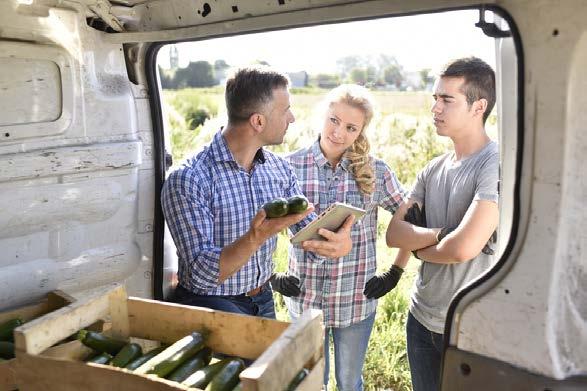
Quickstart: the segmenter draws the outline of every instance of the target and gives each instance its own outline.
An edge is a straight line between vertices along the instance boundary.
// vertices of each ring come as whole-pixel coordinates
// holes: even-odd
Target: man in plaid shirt
[[[303,213],[268,219],[261,205],[278,197],[288,197],[301,194],[295,175],[287,162],[261,147],[281,144],[288,127],[295,120],[290,108],[287,76],[268,69],[244,68],[227,81],[225,95],[229,124],[216,134],[212,142],[168,177],[162,189],[162,205],[164,214],[178,251],[179,263],[178,275],[179,281],[173,300],[179,303],[206,307],[231,312],[275,318],[271,286],[268,282],[273,272],[272,255],[276,246],[276,234],[287,227],[296,232],[315,217],[312,205]],[[350,217],[337,232],[325,232],[326,241],[305,241],[304,248],[323,256],[338,258],[351,250],[350,228],[354,220]],[[279,285],[280,281],[274,278],[273,283]]]

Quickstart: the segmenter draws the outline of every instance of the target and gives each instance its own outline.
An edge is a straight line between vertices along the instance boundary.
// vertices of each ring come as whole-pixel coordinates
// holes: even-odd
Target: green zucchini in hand
[[[208,365],[211,360],[211,356],[212,352],[210,348],[206,347],[199,351],[196,355],[189,359],[185,362],[168,376],[166,378],[173,381],[182,383],[181,382],[185,380],[192,374],[196,371]]]
[[[298,195],[297,196],[293,196],[291,197],[287,200],[288,204],[288,211],[287,215],[292,214],[302,213],[306,211],[308,207],[308,201],[304,196]]]
[[[199,332],[194,332],[176,342],[135,370],[136,373],[143,374],[154,374],[160,377],[165,377],[171,373],[180,366],[187,360],[192,357],[204,347],[204,338]]]
[[[264,204],[262,207],[265,211],[268,218],[275,218],[282,217],[288,214],[288,201],[284,198],[277,198],[273,200]]]
[[[84,345],[93,349],[101,353],[105,352],[110,354],[114,356],[128,343],[126,341],[118,340],[104,335],[100,333],[87,330],[80,330],[78,333],[77,339],[81,341]]]

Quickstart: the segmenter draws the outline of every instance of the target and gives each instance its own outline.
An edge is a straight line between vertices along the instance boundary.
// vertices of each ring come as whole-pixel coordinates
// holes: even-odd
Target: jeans
[[[221,296],[203,295],[197,295],[178,285],[171,300],[173,302],[180,304],[210,308],[216,310],[240,314],[256,316],[274,319],[276,318],[272,291],[268,282],[262,288],[260,293],[255,296],[246,296],[245,294]]]
[[[334,346],[335,364],[335,377],[338,390],[343,391],[363,391],[363,384],[362,371],[368,345],[375,318],[375,313],[360,322],[346,327],[327,327],[325,334],[324,352],[325,362],[324,380],[325,390],[329,379],[329,335],[332,334]]]
[[[437,391],[439,388],[441,359],[443,351],[443,335],[430,331],[424,326],[409,312],[406,329],[408,358],[410,367],[413,391]]]

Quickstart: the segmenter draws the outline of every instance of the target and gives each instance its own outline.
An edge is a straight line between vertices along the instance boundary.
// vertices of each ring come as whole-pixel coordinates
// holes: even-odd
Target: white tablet
[[[325,240],[322,236],[317,233],[320,228],[324,228],[334,232],[337,231],[349,215],[355,215],[355,221],[358,221],[366,212],[365,210],[343,203],[334,203],[321,213],[317,218],[295,234],[290,240],[293,243],[299,243],[308,240]]]

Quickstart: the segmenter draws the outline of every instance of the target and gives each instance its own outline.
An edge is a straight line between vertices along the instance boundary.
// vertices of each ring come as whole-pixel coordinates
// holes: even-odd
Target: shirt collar
[[[327,159],[324,155],[320,147],[320,135],[311,147],[311,151],[313,155],[315,161],[318,167],[322,168],[326,167],[331,168],[330,164]],[[346,171],[348,170],[350,163],[349,159],[345,156],[343,156],[339,164],[340,167]]]
[[[232,154],[222,134],[223,127],[215,135],[211,144],[211,150],[213,158],[217,162],[232,162],[237,163]],[[260,164],[265,163],[266,157],[263,148],[261,148],[255,153],[254,161]]]

